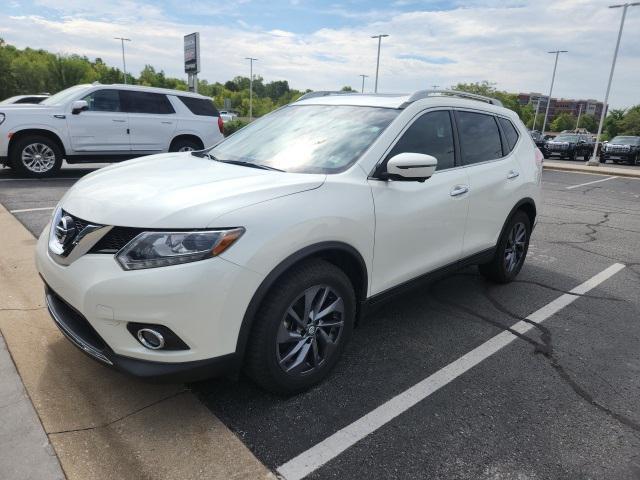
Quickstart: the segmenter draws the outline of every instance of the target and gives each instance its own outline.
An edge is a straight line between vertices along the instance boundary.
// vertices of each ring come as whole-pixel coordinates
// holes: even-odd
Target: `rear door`
[[[128,130],[128,115],[123,111],[119,89],[99,89],[92,92],[81,99],[88,102],[88,110],[75,114],[69,112],[66,116],[69,134],[72,147],[75,152],[117,152],[128,153],[130,149]]]
[[[424,182],[412,181],[384,181],[369,178],[374,200],[376,220],[372,293],[378,293],[440,267],[457,261],[461,255],[468,204],[468,182],[466,170],[458,165],[456,161],[453,127],[450,110],[436,110],[420,114],[405,130],[383,161],[403,152],[425,153],[436,157],[438,163],[436,173]]]
[[[135,153],[147,153],[168,151],[169,146],[176,128],[177,121],[175,111],[173,107],[165,94],[131,90],[122,90],[124,110],[128,113],[129,119],[131,150]]]
[[[518,193],[522,184],[516,152],[518,147],[522,142],[516,129],[508,119],[496,116],[490,113],[470,110],[456,110],[455,114],[462,162],[469,178],[469,211],[465,232],[463,252],[464,258],[495,246],[502,228],[511,210],[517,201]]]

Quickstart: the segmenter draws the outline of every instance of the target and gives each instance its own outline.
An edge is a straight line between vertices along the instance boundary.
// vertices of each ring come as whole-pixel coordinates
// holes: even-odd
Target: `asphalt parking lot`
[[[234,432],[264,464],[289,478],[359,478],[614,479],[640,478],[640,179],[545,171],[543,177],[545,197],[526,264],[516,282],[502,286],[486,283],[473,267],[442,279],[421,290],[412,292],[374,312],[359,326],[345,355],[329,380],[305,394],[289,398],[270,396],[245,380],[219,379],[190,385],[204,404]],[[65,167],[56,179],[30,180],[14,178],[9,170],[0,170],[0,202],[36,236],[43,229],[56,202],[76,180],[97,166]],[[483,346],[508,331],[516,332],[515,340],[488,354]],[[460,364],[471,351],[479,352],[473,363]],[[441,381],[438,388],[422,383],[426,378]],[[566,294],[586,282],[591,283],[570,295]],[[550,308],[561,297],[562,308]],[[428,389],[409,390],[420,385]]]

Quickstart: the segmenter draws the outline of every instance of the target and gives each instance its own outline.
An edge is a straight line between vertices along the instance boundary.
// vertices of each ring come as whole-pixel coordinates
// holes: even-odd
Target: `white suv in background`
[[[424,280],[470,264],[479,264],[481,273],[495,282],[511,282],[523,266],[540,202],[542,157],[518,116],[492,99],[448,91],[421,91],[412,95],[310,94],[259,119],[207,150],[159,155],[124,162],[87,175],[66,192],[37,245],[37,266],[45,283],[48,309],[62,332],[81,349],[103,363],[141,377],[158,377],[173,380],[203,378],[243,367],[256,382],[272,391],[288,393],[304,390],[327,376],[343,351],[355,325],[368,308]]]
[[[195,150],[216,144],[222,139],[223,123],[217,110],[209,97],[182,91],[127,85],[86,84],[68,88],[34,105],[21,104],[0,105],[0,163],[14,168],[22,174],[37,177],[50,176],[59,170],[64,158],[68,163],[91,162],[113,162],[143,155],[165,152]]]

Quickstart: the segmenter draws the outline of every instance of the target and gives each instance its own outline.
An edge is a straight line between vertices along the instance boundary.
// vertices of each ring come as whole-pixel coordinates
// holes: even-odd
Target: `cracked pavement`
[[[628,266],[622,271],[524,335],[516,334],[519,339],[399,416],[310,475],[309,478],[392,479],[640,479],[640,179],[621,178],[568,190],[572,186],[604,177],[565,172],[544,171],[544,198],[526,264],[516,282],[496,286],[483,280],[474,267],[449,276],[383,306],[357,328],[347,351],[329,380],[307,393],[289,398],[268,395],[246,380],[219,379],[187,386],[263,462],[272,469],[279,466],[496,335],[617,261]],[[56,180],[35,185],[17,181],[2,186],[0,201],[10,209],[45,207],[55,201],[74,180]],[[15,214],[34,234],[39,233],[50,213],[28,212]],[[83,172],[75,171],[65,176],[79,176]],[[26,206],[18,197],[29,199]]]

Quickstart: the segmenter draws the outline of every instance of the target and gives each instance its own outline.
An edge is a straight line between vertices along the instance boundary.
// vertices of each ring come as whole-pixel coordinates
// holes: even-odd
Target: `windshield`
[[[617,136],[612,140],[608,143],[614,144],[635,145],[640,145],[640,137],[630,136]]]
[[[577,142],[579,138],[575,135],[558,135],[557,137],[553,139],[553,141],[564,142]]]
[[[39,103],[42,105],[61,105],[65,103],[72,97],[80,91],[88,88],[87,85],[77,85],[61,91],[47,98]]]
[[[398,110],[385,108],[354,106],[290,105],[274,112],[248,125],[218,145],[210,152],[216,159],[248,162],[290,172],[311,173],[337,173],[351,166],[398,114]]]

